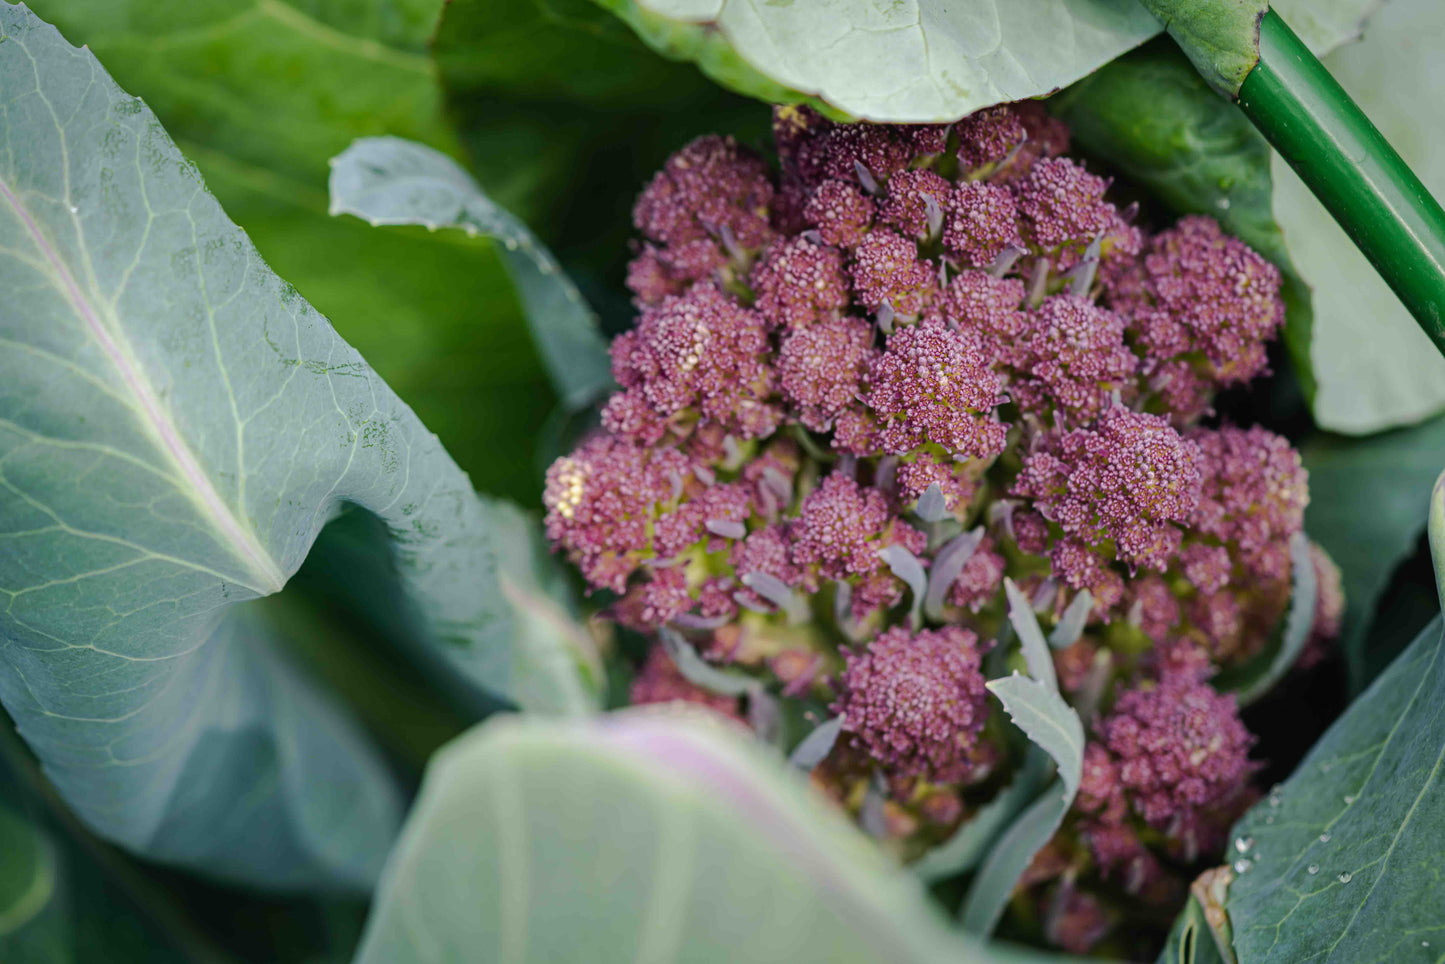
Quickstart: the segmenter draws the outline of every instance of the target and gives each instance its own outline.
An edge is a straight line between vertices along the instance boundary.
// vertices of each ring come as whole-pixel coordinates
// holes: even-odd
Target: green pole
[[[1269,10],[1260,23],[1259,61],[1244,79],[1237,98],[1242,109],[1337,220],[1409,310],[1440,351],[1445,355],[1445,211],[1338,83],[1281,18]]]

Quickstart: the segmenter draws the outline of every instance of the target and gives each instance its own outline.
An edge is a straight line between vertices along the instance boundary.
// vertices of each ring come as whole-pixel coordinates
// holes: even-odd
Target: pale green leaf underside
[[[549,251],[520,220],[490,200],[470,176],[452,158],[424,145],[392,137],[360,138],[332,161],[330,213],[351,214],[375,225],[421,225],[433,231],[449,227],[496,240],[524,304],[532,330],[556,391],[573,408],[582,408],[612,386],[607,348],[594,314]]]
[[[751,0],[596,0],[630,23],[644,40],[667,56],[694,61],[716,81],[741,93],[776,102],[794,102],[810,96],[839,116],[887,122],[947,122],[997,103],[1046,95],[1080,78],[1161,31],[1160,22],[1137,0],[902,0],[884,5],[863,0],[794,0],[784,3],[756,3]],[[1324,4],[1296,0],[1279,4],[1286,16],[1296,6],[1308,6],[1311,14],[1301,22],[1307,42],[1331,45],[1351,35],[1374,0],[1338,0]]]
[[[1314,290],[1313,366],[1318,383],[1314,414],[1321,427],[1360,435],[1419,421],[1445,407],[1445,360],[1356,247],[1293,172],[1276,154],[1270,167],[1275,186],[1273,209],[1297,268]],[[1445,45],[1445,5],[1435,0],[1391,0],[1373,17],[1361,43],[1344,47],[1324,59],[1329,69],[1436,197],[1445,197],[1445,124],[1441,124],[1440,91],[1445,84],[1445,59],[1438,54]]]
[[[590,723],[557,723],[511,718],[487,723],[442,750],[434,760],[382,882],[357,960],[361,964],[455,961],[543,962],[575,960],[580,946],[591,963],[789,961],[795,964],[1019,960],[1014,954],[990,950],[946,928],[916,879],[891,863],[777,757],[731,727],[695,711],[630,710]]]
[[[398,573],[433,658],[493,697],[556,711],[592,704],[558,636],[521,632],[497,574],[503,539],[517,536],[512,510],[481,501],[436,441],[327,322],[263,264],[243,233],[228,220],[145,106],[116,87],[88,51],[73,48],[23,7],[0,7],[0,346],[0,698],[67,802],[98,832],[138,852],[262,885],[370,884],[399,817],[399,799],[383,766],[349,723],[268,652],[267,627],[235,605],[278,590],[301,563],[321,526],[346,502],[378,514],[394,535]],[[530,555],[506,574],[524,589],[536,583]]]
[[[1430,487],[1445,460],[1445,416],[1419,426],[1366,439],[1321,436],[1307,440],[1300,450],[1309,475],[1310,499],[1305,518],[1307,530],[1335,560],[1341,569],[1346,602],[1346,616],[1340,642],[1354,689],[1358,690],[1384,664],[1365,648],[1374,621],[1377,603],[1396,567],[1411,554],[1425,528]]]

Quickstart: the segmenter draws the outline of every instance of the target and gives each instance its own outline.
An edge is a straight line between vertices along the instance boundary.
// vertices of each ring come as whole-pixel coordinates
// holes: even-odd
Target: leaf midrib
[[[212,525],[235,556],[247,566],[256,581],[249,587],[263,594],[279,592],[286,580],[277,563],[224,502],[172,421],[161,406],[159,399],[118,335],[104,325],[94,307],[85,297],[74,277],[40,229],[34,218],[5,181],[0,178],[0,194],[15,213],[53,273],[52,279],[121,377],[137,404],[141,422],[175,467],[185,484],[181,489]]]

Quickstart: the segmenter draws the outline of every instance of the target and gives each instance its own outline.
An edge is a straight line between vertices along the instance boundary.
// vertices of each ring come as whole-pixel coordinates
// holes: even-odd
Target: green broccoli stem
[[[1237,99],[1242,109],[1337,220],[1409,310],[1440,351],[1445,355],[1445,211],[1339,84],[1279,16],[1269,10],[1260,23],[1259,62],[1245,77]]]

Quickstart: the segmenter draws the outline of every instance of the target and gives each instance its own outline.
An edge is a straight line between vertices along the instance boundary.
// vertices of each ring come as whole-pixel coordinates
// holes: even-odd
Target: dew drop
[[[1359,797],[1356,795],[1346,795],[1343,799],[1346,806],[1352,805]]]
[[[1307,872],[1311,875],[1316,875],[1319,871],[1321,867],[1317,864],[1310,864],[1307,868]]]
[[[1234,844],[1237,851],[1241,854],[1247,853],[1254,845],[1254,841],[1252,837],[1240,837],[1235,840]]]
[[[1243,874],[1249,871],[1252,867],[1252,862],[1247,859],[1239,859],[1233,863],[1233,869],[1236,874]]]
[[[1352,874],[1349,872],[1343,872],[1338,875],[1337,879],[1340,883],[1345,884],[1350,882],[1352,878]]]
[[[1423,947],[1429,947],[1431,943],[1427,940],[1422,940],[1421,945]]]
[[[1331,835],[1327,832],[1320,834],[1318,840],[1323,843],[1328,843],[1331,839]]]
[[[79,210],[78,205],[69,205],[69,209],[71,214],[77,214]]]
[[[1275,821],[1275,815],[1271,813],[1266,815],[1266,824],[1273,824]]]

